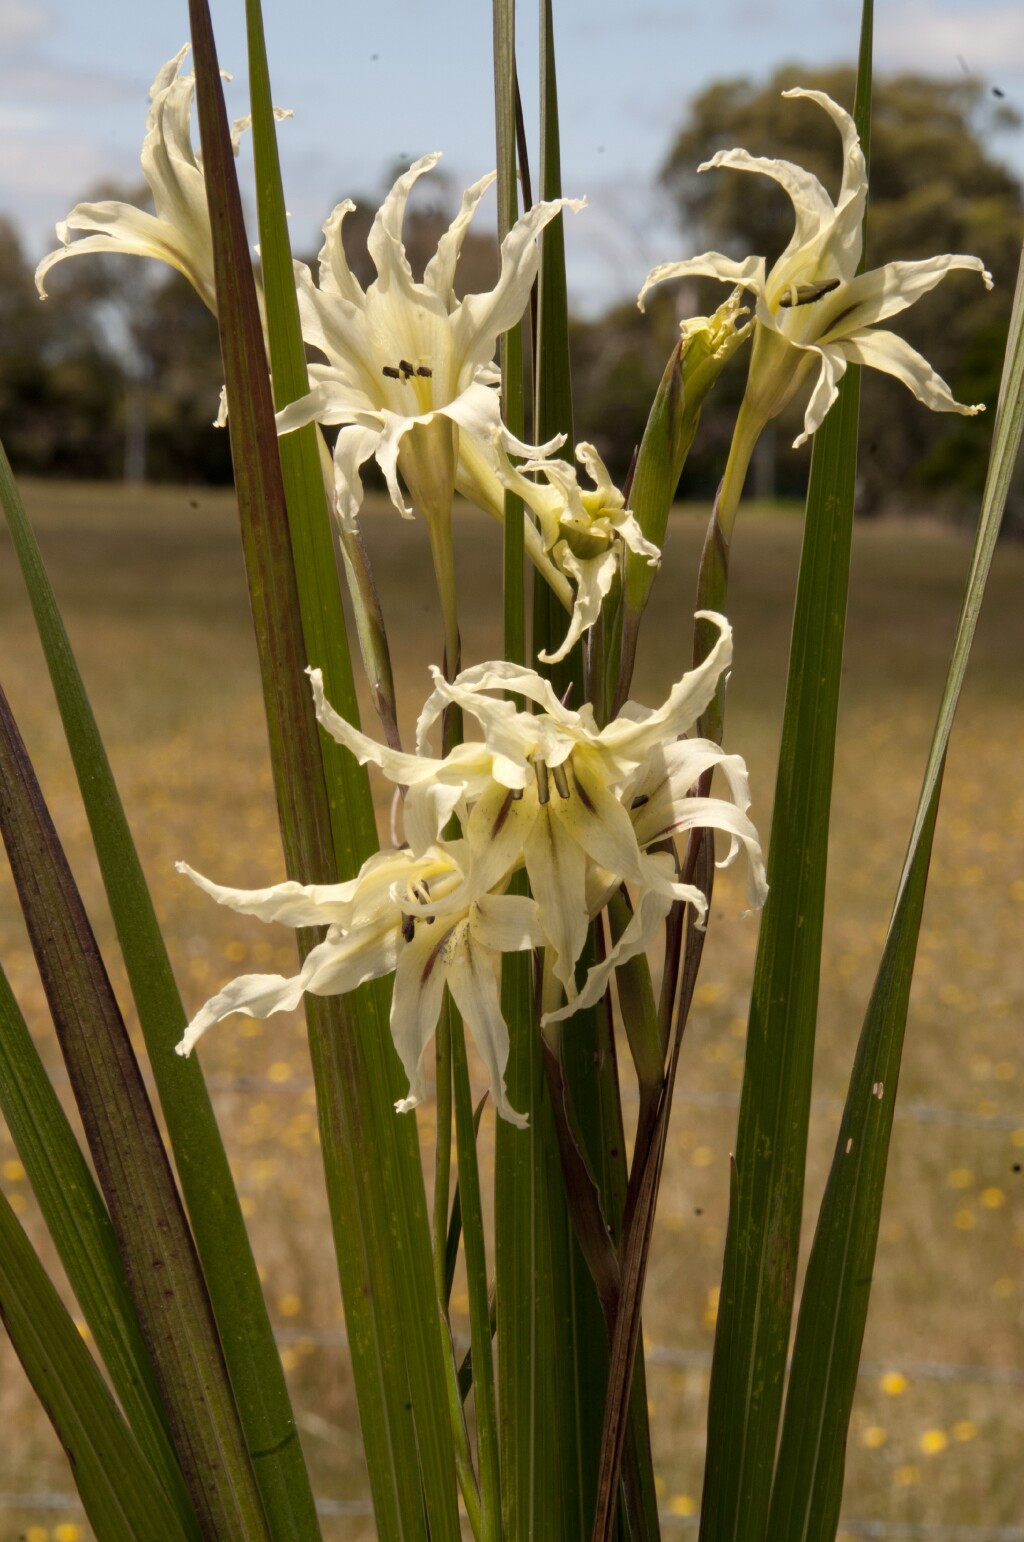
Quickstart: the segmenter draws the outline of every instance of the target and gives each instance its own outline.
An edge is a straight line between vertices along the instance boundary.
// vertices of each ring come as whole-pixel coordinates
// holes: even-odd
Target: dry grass
[[[1024,550],[999,552],[950,760],[917,972],[865,1360],[850,1445],[846,1514],[853,1520],[1009,1526],[1024,1514],[1020,1453],[1024,1422],[1020,1385],[913,1372],[930,1363],[1024,1372],[1024,1060],[1021,1049],[1024,794],[1020,774],[1024,703],[1020,661]],[[203,492],[38,486],[26,491],[119,781],[189,1008],[243,969],[292,969],[293,939],[214,908],[172,871],[178,856],[223,882],[257,886],[282,875],[238,543],[229,498]],[[837,773],[808,1210],[813,1213],[910,823],[968,557],[966,540],[945,528],[920,524],[865,526],[857,531]],[[238,1018],[213,1033],[202,1049],[277,1324],[318,1494],[332,1500],[363,1501],[366,1491],[321,1179],[307,1054],[299,1015],[261,1024]],[[664,1509],[684,1521],[699,1497],[707,1374],[724,1220],[755,924],[742,919],[739,883],[721,883],[682,1074],[646,1307],[653,1431]],[[746,520],[737,541],[730,606],[738,644],[729,701],[728,742],[749,760],[762,831],[768,819],[800,528],[795,516],[769,512]],[[0,633],[5,684],[105,945],[110,937],[84,823],[26,605],[6,545],[0,545]],[[423,529],[381,509],[365,517],[393,635],[403,710],[411,722],[439,636]],[[63,1456],[6,1343],[0,1350],[0,1495],[71,1492]],[[694,568],[703,520],[690,514],[676,518],[641,655],[635,695],[657,702],[686,659]],[[493,656],[500,644],[499,543],[495,529],[468,515],[459,528],[466,659]],[[7,970],[48,1062],[59,1075],[59,1056],[6,875],[0,888],[0,941]],[[88,1535],[79,1514],[36,1504],[0,1510],[0,1541],[69,1542]],[[51,1257],[7,1133],[0,1126],[0,1180],[46,1257]],[[327,1539],[370,1537],[370,1522],[345,1514],[323,1521]],[[429,1109],[419,1122],[425,1147],[432,1137]]]

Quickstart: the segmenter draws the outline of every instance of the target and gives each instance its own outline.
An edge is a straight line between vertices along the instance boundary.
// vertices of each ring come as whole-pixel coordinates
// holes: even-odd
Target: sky
[[[814,86],[814,69],[856,57],[860,0],[554,0],[564,192],[588,195],[589,208],[568,222],[569,285],[576,309],[591,312],[636,292],[651,265],[689,255],[656,186],[657,172],[690,101],[712,80],[745,74],[761,80],[783,61],[806,64],[805,85]],[[378,199],[389,170],[435,149],[457,192],[491,167],[493,159],[489,0],[263,0],[274,100],[296,114],[279,132],[295,249],[314,252],[323,220],[340,197],[363,195]],[[51,247],[53,226],[101,180],[137,183],[150,84],[159,66],[187,40],[187,0],[142,4],[133,0],[0,0],[0,214],[15,219],[33,259]],[[876,71],[903,69],[954,78],[967,68],[1024,113],[1024,8],[1019,0],[876,0]],[[244,0],[211,0],[221,65],[235,74],[227,100],[232,117],[246,112]],[[536,68],[536,7],[519,5],[520,77],[531,82]],[[991,148],[1024,176],[1024,132],[1002,134]],[[527,122],[535,121],[535,95],[525,86]],[[491,203],[476,218],[494,218]]]

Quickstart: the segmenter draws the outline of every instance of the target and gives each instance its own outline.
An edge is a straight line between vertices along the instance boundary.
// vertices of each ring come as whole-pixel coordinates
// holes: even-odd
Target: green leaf
[[[5,1197],[0,1192],[0,1315],[14,1348],[66,1452],[91,1526],[101,1542],[134,1542],[153,1534],[154,1519],[159,1518],[161,1542],[196,1542],[195,1523],[173,1506],[118,1410],[100,1372]]]
[[[430,1238],[414,1122],[396,1119],[391,1105],[398,1069],[384,1022],[382,990],[375,986],[347,998],[305,998],[329,1201],[367,1450],[378,1526],[382,1536],[457,1538],[459,1529],[451,1432],[446,1409],[440,1330],[433,1295]],[[337,796],[332,809],[321,756],[321,742],[304,673],[307,652],[262,333],[228,133],[208,7],[203,0],[190,0],[198,102],[214,247],[218,310],[239,506],[287,871],[302,882],[337,882],[338,822],[348,817]],[[256,107],[265,115],[270,90],[257,79]],[[307,951],[315,934],[299,932],[299,949]],[[279,258],[286,244],[267,230]],[[286,308],[279,307],[274,325],[287,326]],[[264,153],[262,175],[277,179]],[[257,77],[262,49],[256,38]]]
[[[844,1113],[809,1260],[799,1315],[769,1525],[770,1542],[817,1542],[835,1536],[842,1493],[847,1434],[868,1307],[910,989],[946,751],[1012,473],[1019,454],[1024,423],[1024,261],[1022,257],[979,528],[951,660],[898,895],[858,1047]]]
[[[248,1457],[205,1285],[166,1152],[130,1041],[79,895],[5,697],[0,692],[0,825],[32,946],[99,1180],[113,1223],[140,1325],[147,1342],[188,1490],[204,1531],[220,1539],[269,1539],[259,1493]]]
[[[734,1195],[729,1215],[709,1399],[708,1450],[700,1536],[718,1542],[754,1542],[764,1537],[778,1435],[799,1246],[818,994],[830,807],[852,532],[860,378],[850,370],[841,385],[839,398],[815,436],[793,630],[768,865],[769,895],[762,919],[755,965],[735,1159]],[[862,65],[860,104],[866,76]],[[858,125],[867,140],[863,114]]]
[[[165,1490],[166,1499],[185,1530],[197,1535],[197,1524],[169,1434],[160,1395],[118,1251],[115,1233],[91,1172],[4,974],[0,969],[0,1107],[68,1279],[138,1444]]]
[[[308,1489],[301,1449],[281,1366],[239,1201],[198,1059],[183,1061],[172,1052],[187,1021],[143,872],[89,701],[9,463],[0,447],[0,495],[30,597],[146,1045],[168,1133],[246,1435],[263,1493],[290,1496],[287,1507],[296,1511],[303,1488]]]
[[[516,115],[515,13],[513,0],[492,0],[498,220],[499,245],[514,225],[519,213],[517,174]],[[504,514],[504,656],[509,662],[526,663],[524,544],[524,512],[521,498],[506,492]],[[504,421],[518,438],[524,437],[525,423],[522,325],[518,323],[501,337],[499,346]]]
[[[768,862],[769,895],[762,918],[755,968],[736,1149],[735,1201],[730,1208],[710,1391],[708,1448],[701,1537],[748,1542],[763,1535],[777,1439],[798,1253],[817,1007],[831,789],[849,568],[859,380],[850,372],[838,400],[815,437]]]
[[[538,1542],[559,1542],[580,1536],[572,1516],[561,1518],[561,1497],[566,1477],[558,1435],[561,1397],[575,1395],[574,1381],[565,1386],[559,1351],[576,1340],[572,1322],[559,1313],[553,1274],[569,1234],[533,999],[532,962],[525,954],[502,955],[502,1010],[511,1034],[506,1079],[509,1102],[530,1119],[523,1131],[498,1119],[495,1141],[495,1272],[499,1384],[499,1428],[505,1533],[508,1538],[531,1538]]]
[[[541,257],[537,289],[537,326],[534,341],[534,442],[541,444],[562,433],[566,441],[558,454],[571,463],[574,455],[573,405],[569,348],[567,285],[565,263],[564,214],[560,214],[545,227],[541,237]],[[550,0],[540,0],[540,200],[555,200],[562,196],[559,129],[553,23]],[[556,650],[567,628],[567,614],[541,573],[535,571],[533,586],[533,655]],[[539,667],[550,677],[557,695],[561,698],[571,684],[575,690],[574,700],[582,700],[583,674],[582,647],[578,646],[559,664]]]

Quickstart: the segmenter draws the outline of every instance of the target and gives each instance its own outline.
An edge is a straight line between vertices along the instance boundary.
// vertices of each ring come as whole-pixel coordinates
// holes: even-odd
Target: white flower
[[[382,467],[394,506],[405,515],[411,515],[398,475],[422,513],[444,517],[460,479],[460,441],[484,438],[502,429],[493,358],[498,336],[519,322],[539,265],[538,233],[566,206],[578,210],[585,201],[556,200],[535,205],[515,225],[501,245],[499,278],[493,291],[457,299],[453,287],[457,259],[475,209],[495,176],[484,177],[464,194],[461,207],[419,282],[414,281],[401,236],[407,196],[417,179],[437,163],[439,154],[422,156],[397,180],[374,219],[367,245],[378,276],[364,291],[349,269],[342,240],[342,221],[355,206],[349,199],[338,205],[325,224],[317,286],[307,268],[296,267],[303,338],[326,356],[327,364],[311,364],[312,392],[279,414],[279,431],[286,432],[312,420],[341,426],[335,452],[337,506],[342,519],[353,520],[363,499],[360,466],[373,455]],[[535,449],[507,439],[510,452],[530,455]]]
[[[494,442],[496,474],[501,482],[519,495],[536,516],[545,553],[574,588],[575,599],[568,633],[557,651],[538,655],[543,662],[556,663],[567,655],[580,636],[597,622],[603,603],[622,573],[625,547],[642,557],[654,568],[660,563],[660,549],[646,538],[595,448],[586,441],[577,445],[575,454],[596,486],[591,490],[581,488],[575,469],[566,461],[548,456],[529,460],[515,468],[499,443]],[[546,483],[528,480],[525,472],[545,476]]]
[[[376,763],[394,783],[406,786],[406,832],[414,851],[434,839],[453,810],[458,812],[472,858],[469,868],[476,891],[488,889],[520,864],[525,865],[556,975],[571,1001],[577,995],[574,976],[591,918],[623,881],[637,886],[641,896],[634,919],[600,976],[604,981],[616,963],[647,946],[674,900],[690,902],[702,917],[706,907],[701,891],[677,881],[673,859],[665,852],[648,854],[645,847],[695,825],[725,830],[730,836],[729,862],[742,846],[750,860],[752,905],[764,902],[764,873],[756,831],[745,814],[750,801],[742,762],[705,740],[675,742],[690,729],[713,696],[719,676],[731,663],[731,631],[724,617],[700,613],[719,628],[719,638],[706,660],[674,686],[663,706],[655,711],[628,701],[617,719],[599,730],[589,704],[577,712],[562,705],[548,682],[531,670],[500,661],[469,668],[450,683],[434,668],[435,689],[419,717],[416,754],[398,753],[376,743],[343,720],[324,699],[320,672],[312,672],[316,713],[323,727],[364,762]],[[480,726],[482,742],[463,743],[442,760],[433,757],[428,737],[447,705],[456,704]],[[721,766],[733,800],[688,798],[689,790],[702,771]],[[541,710],[521,711],[507,694],[521,696]],[[597,987],[594,973],[586,993],[589,1000]]]
[[[67,258],[95,252],[131,253],[164,261],[182,273],[192,284],[211,311],[216,312],[212,241],[201,155],[191,144],[191,118],[195,87],[195,75],[178,73],[188,51],[188,44],[160,69],[150,91],[151,104],[142,151],[142,170],[153,197],[154,215],[117,200],[77,205],[56,229],[63,246],[43,259],[36,270],[36,285],[45,298],[44,277],[55,264]],[[240,136],[250,121],[246,118],[234,123],[232,138],[237,155]],[[70,231],[98,231],[72,243]],[[278,120],[291,114],[275,109]]]
[[[468,854],[464,843],[437,844],[418,857],[408,851],[383,851],[368,859],[354,880],[334,885],[306,886],[291,881],[254,891],[220,887],[180,862],[177,867],[219,903],[240,912],[298,927],[329,925],[325,940],[312,948],[295,977],[256,974],[239,976],[203,1006],[189,1025],[177,1051],[186,1056],[209,1027],[235,1012],[260,1019],[297,1006],[303,994],[331,995],[348,993],[367,981],[395,972],[390,1029],[409,1082],[409,1095],[395,1106],[402,1112],[416,1105],[424,1094],[424,1058],[436,1028],[446,984],[472,1035],[487,1071],[489,1088],[498,1113],[519,1127],[527,1122],[509,1106],[503,1079],[509,1051],[508,1031],[501,1010],[493,957],[499,952],[532,948],[544,940],[535,902],[525,897],[483,892],[469,882],[463,864]]]
[[[858,276],[868,184],[865,163],[853,118],[822,92],[794,89],[782,95],[810,99],[829,114],[843,138],[843,174],[839,197],[835,205],[817,178],[792,162],[752,156],[742,148],[720,152],[698,170],[725,167],[762,174],[781,184],[793,202],[796,228],[786,249],[768,273],[764,257],[750,256],[740,262],[716,252],[653,268],[640,293],[640,302],[655,283],[681,276],[710,276],[746,289],[756,300],[753,350],[744,407],[752,433],[778,414],[812,372],[817,372],[797,447],[816,431],[836,397],[838,383],[850,362],[870,366],[900,379],[931,410],[974,414],[984,409],[959,403],[926,360],[897,335],[877,325],[907,308],[933,288],[952,269],[977,270],[991,289],[991,278],[977,257],[950,254],[913,262],[894,262]]]

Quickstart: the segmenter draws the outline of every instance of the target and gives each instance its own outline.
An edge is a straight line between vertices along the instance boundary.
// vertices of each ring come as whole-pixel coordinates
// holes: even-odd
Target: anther
[[[550,799],[547,763],[539,759],[534,762],[534,768],[538,792],[538,800],[541,806],[547,805]]]
[[[551,768],[552,775],[554,779],[556,787],[561,798],[568,799],[570,795],[570,789],[564,764],[560,764]]]

